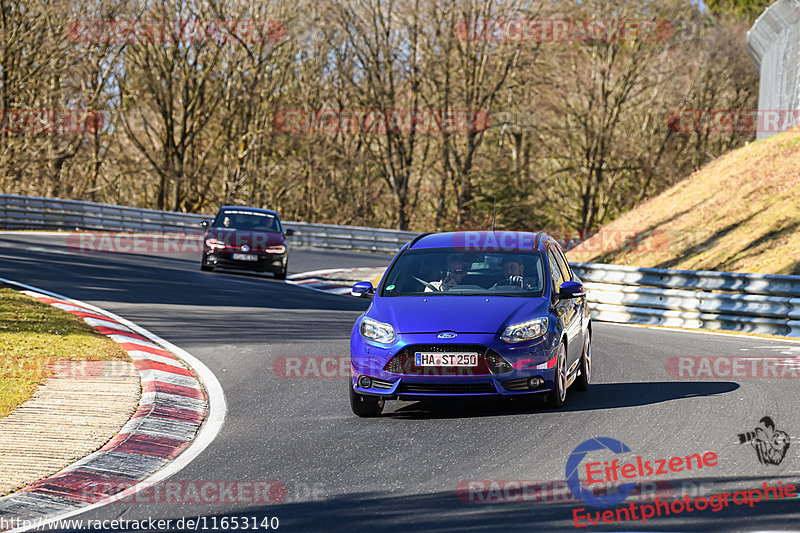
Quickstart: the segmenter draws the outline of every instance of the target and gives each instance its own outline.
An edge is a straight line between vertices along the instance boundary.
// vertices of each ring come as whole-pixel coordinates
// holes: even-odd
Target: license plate
[[[437,352],[433,353],[423,352],[415,352],[415,365],[419,367],[437,367],[446,366],[469,367],[474,367],[478,365],[478,353],[449,353]]]
[[[258,260],[258,256],[254,254],[243,254],[235,253],[231,256],[234,260],[249,261],[256,261]]]

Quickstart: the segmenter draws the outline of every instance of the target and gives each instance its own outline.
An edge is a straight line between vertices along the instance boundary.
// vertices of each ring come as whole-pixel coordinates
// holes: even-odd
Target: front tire
[[[577,390],[584,391],[588,389],[591,381],[592,364],[591,347],[591,335],[587,330],[587,336],[584,345],[583,354],[582,352],[580,367],[580,374],[576,379],[574,385]]]
[[[560,344],[557,358],[556,371],[554,378],[554,389],[548,394],[547,405],[552,408],[559,408],[563,406],[566,400],[567,385],[566,364],[566,347],[563,341]]]
[[[288,262],[287,260],[287,264],[284,264],[282,269],[278,271],[275,271],[274,274],[275,279],[281,280],[285,280],[287,276],[288,266]]]
[[[364,395],[358,393],[354,391],[353,386],[351,381],[349,388],[350,392],[350,400],[351,408],[354,414],[360,417],[375,417],[381,415],[385,402],[384,398]]]

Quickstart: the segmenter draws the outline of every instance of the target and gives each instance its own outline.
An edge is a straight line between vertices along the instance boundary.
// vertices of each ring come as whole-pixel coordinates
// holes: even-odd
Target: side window
[[[558,265],[557,259],[555,254],[551,248],[548,248],[548,264],[550,271],[551,276],[553,283],[553,290],[557,291],[563,282],[564,278]]]
[[[566,258],[562,250],[556,245],[554,245],[553,248],[555,252],[557,260],[563,276],[565,281],[570,281],[573,279],[573,275]]]

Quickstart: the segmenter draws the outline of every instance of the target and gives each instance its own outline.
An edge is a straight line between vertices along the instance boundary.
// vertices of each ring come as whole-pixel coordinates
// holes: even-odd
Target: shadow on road
[[[186,519],[194,519],[200,530],[218,528],[224,523],[230,528],[235,520],[239,523],[239,529],[266,530],[270,520],[277,517],[279,524],[278,530],[341,532],[364,531],[399,532],[412,531],[439,532],[490,531],[575,531],[573,512],[577,510],[581,517],[603,511],[586,505],[567,494],[555,494],[546,501],[513,501],[471,502],[465,493],[459,499],[455,489],[421,494],[392,494],[390,488],[400,481],[387,478],[387,490],[378,492],[351,492],[313,501],[288,502],[242,508],[224,513],[193,516],[184,510],[170,514],[173,526],[162,531],[184,531],[191,529]],[[703,511],[696,510],[665,514],[647,520],[633,519],[590,526],[582,531],[739,531],[796,529],[789,524],[797,524],[798,510],[793,500],[762,501],[753,507],[731,505],[714,512],[710,506]],[[673,495],[660,498],[662,505],[688,497],[706,496],[739,490],[760,488],[765,480],[774,486],[779,478],[788,483],[791,478],[737,477],[695,477],[670,480]],[[611,510],[636,505],[647,505],[653,502],[638,500],[624,502]],[[184,527],[180,529],[174,526],[182,517]],[[259,527],[241,528],[245,521],[250,527],[255,522]],[[705,487],[701,493],[694,491],[697,486]],[[581,526],[589,526],[584,517]],[[124,519],[134,518],[126,513]]]
[[[569,391],[566,404],[560,409],[548,409],[544,404],[542,396],[527,398],[516,398],[512,400],[501,398],[436,399],[420,401],[403,407],[384,416],[401,419],[429,419],[468,418],[542,412],[548,413],[603,410],[648,405],[694,397],[719,395],[731,392],[739,388],[738,384],[732,382],[671,381],[665,382],[604,383],[592,384],[588,391],[578,392]]]
[[[369,304],[363,300],[311,291],[276,280],[269,274],[236,273],[232,271],[200,272],[199,262],[129,254],[55,254],[37,250],[27,250],[16,255],[8,246],[11,242],[0,239],[3,258],[0,276],[7,276],[15,280],[46,288],[69,285],[69,290],[50,289],[73,298],[84,300],[177,305],[262,307],[266,309],[363,311]],[[19,272],[34,273],[34,279],[19,276]]]

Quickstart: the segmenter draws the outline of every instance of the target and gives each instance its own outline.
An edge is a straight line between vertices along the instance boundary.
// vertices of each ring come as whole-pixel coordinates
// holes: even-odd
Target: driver
[[[442,280],[431,284],[438,290],[443,292],[449,290],[463,282],[469,269],[469,263],[462,258],[464,257],[457,255],[450,255],[447,259],[447,270]],[[425,290],[430,292],[430,289]]]

